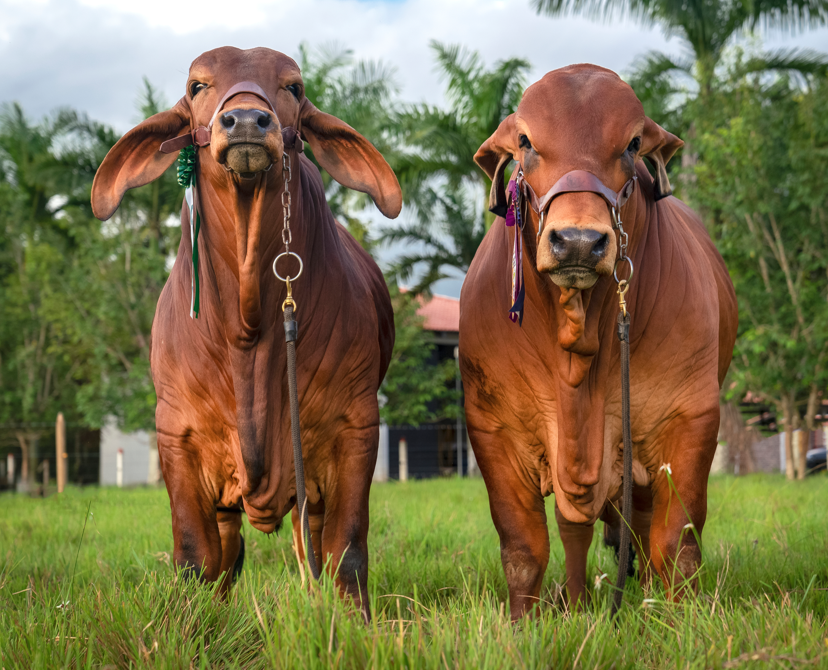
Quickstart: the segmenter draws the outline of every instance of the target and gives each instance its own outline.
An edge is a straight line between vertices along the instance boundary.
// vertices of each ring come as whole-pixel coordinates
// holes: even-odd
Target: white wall
[[[380,430],[378,454],[375,469],[373,476],[373,481],[380,482],[387,482],[389,477],[389,431],[387,423],[380,423]]]
[[[123,486],[141,484],[154,483],[158,481],[158,455],[155,434],[144,431],[125,433],[120,430],[114,417],[108,417],[101,431],[100,446],[100,476],[99,480],[101,485],[116,485],[117,469],[117,454],[119,449],[123,449]]]

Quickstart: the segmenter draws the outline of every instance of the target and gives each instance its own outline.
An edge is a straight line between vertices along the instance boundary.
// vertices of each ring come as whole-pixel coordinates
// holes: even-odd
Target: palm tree
[[[437,65],[446,83],[446,109],[424,103],[408,107],[398,118],[398,133],[407,150],[394,165],[407,201],[418,206],[429,202],[428,189],[435,178],[440,178],[454,191],[464,184],[479,191],[481,202],[485,202],[491,183],[472,159],[483,142],[493,134],[503,119],[515,110],[523,93],[530,64],[524,59],[512,58],[496,62],[492,69],[487,69],[478,53],[456,45],[445,45],[433,40],[430,45],[435,54]]]
[[[392,142],[389,129],[395,124],[391,120],[394,108],[394,100],[399,90],[394,69],[378,61],[355,61],[352,51],[336,44],[327,44],[312,51],[304,42],[299,48],[299,61],[307,98],[319,109],[335,116],[352,126],[373,143],[393,166],[396,144]],[[328,202],[336,218],[346,225],[355,238],[369,250],[372,244],[366,224],[354,215],[371,203],[367,195],[341,187],[317,164],[323,178]],[[315,163],[310,146],[306,145],[306,153]]]
[[[446,109],[424,103],[407,107],[396,118],[395,135],[403,150],[393,157],[392,163],[402,187],[406,203],[413,207],[407,214],[414,221],[383,229],[379,240],[386,245],[404,243],[414,248],[391,265],[390,273],[404,283],[425,265],[425,271],[414,288],[416,292],[429,292],[433,283],[448,276],[445,269],[450,268],[465,272],[494,217],[488,211],[488,198],[491,182],[472,159],[481,144],[493,134],[504,118],[514,111],[522,97],[530,64],[523,59],[513,58],[496,62],[491,69],[487,69],[478,53],[432,41],[431,45],[439,69],[446,83]]]
[[[828,0],[701,0],[690,2],[682,0],[540,0],[531,0],[537,12],[552,16],[581,15],[610,21],[615,18],[630,17],[645,25],[660,25],[667,36],[679,38],[685,55],[676,58],[657,51],[651,51],[638,58],[634,64],[630,83],[645,103],[658,108],[668,96],[681,90],[682,78],[694,88],[702,103],[708,100],[716,82],[715,71],[722,59],[726,47],[731,46],[740,34],[760,28],[768,30],[797,30],[824,25],[828,16]],[[793,48],[758,54],[743,63],[744,72],[791,71],[806,75],[825,72],[828,67],[828,56],[810,50]]]
[[[438,191],[429,188],[420,202],[432,216],[422,216],[409,223],[387,228],[382,232],[381,239],[385,244],[402,243],[414,246],[417,250],[403,255],[392,264],[387,273],[401,283],[407,282],[419,267],[425,266],[425,271],[412,291],[416,294],[429,293],[432,285],[439,280],[451,276],[444,270],[449,267],[466,272],[486,232],[484,217],[481,209],[475,207],[475,201],[462,190],[456,191],[445,189]]]

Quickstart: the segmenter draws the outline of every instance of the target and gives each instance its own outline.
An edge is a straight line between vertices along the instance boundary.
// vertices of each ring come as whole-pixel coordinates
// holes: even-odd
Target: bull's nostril
[[[566,240],[565,240],[553,229],[550,234],[549,239],[554,257],[558,257],[565,256],[567,249]]]
[[[596,256],[603,257],[606,253],[608,247],[609,241],[609,237],[605,232],[598,240],[594,245],[591,253]]]
[[[263,114],[257,119],[257,123],[260,128],[265,129],[271,124],[271,117],[267,114]]]
[[[236,121],[235,117],[229,114],[223,114],[220,118],[221,123],[224,128],[230,129],[234,126]]]

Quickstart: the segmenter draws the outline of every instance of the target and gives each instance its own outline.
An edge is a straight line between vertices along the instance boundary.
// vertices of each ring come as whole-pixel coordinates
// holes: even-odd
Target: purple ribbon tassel
[[[513,323],[517,322],[520,327],[522,325],[523,307],[525,292],[523,278],[522,229],[519,192],[516,183],[513,179],[509,184],[507,190],[509,198],[509,204],[505,219],[505,226],[514,228],[514,243],[512,256],[511,279],[512,304],[509,310],[509,318]]]

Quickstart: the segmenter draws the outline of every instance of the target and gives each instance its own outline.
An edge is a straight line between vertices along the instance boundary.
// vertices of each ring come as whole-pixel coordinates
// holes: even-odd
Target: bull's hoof
[[[234,565],[232,574],[233,582],[237,580],[241,573],[243,568],[245,555],[245,544],[244,537],[240,534],[240,546],[238,555]]]

